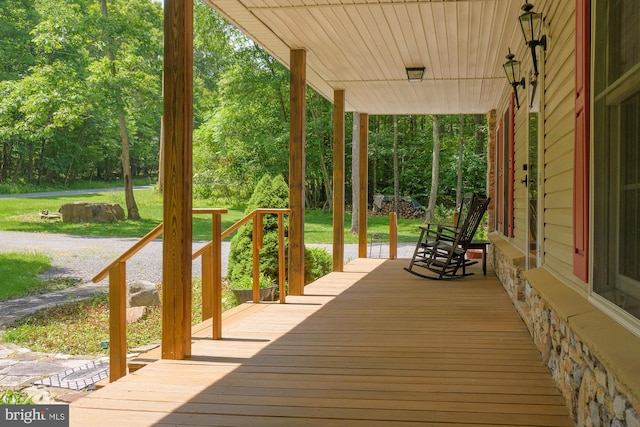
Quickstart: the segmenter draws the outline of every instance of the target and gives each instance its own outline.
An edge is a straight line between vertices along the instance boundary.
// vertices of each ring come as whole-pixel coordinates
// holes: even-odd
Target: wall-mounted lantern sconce
[[[410,68],[406,68],[407,77],[409,82],[421,82],[423,78],[425,70],[425,67],[414,67]]]
[[[520,78],[521,74],[520,68],[521,62],[513,59],[515,57],[509,50],[509,54],[506,56],[507,62],[502,65],[504,69],[510,85],[512,86],[515,97],[516,105],[518,109],[520,108],[518,96],[517,87],[521,85],[524,90],[525,86],[525,77]]]
[[[534,71],[535,75],[539,76],[536,51],[536,46],[542,46],[544,51],[546,48],[546,36],[542,34],[542,27],[543,21],[541,13],[532,12],[533,5],[527,2],[520,8],[525,12],[519,17],[519,21],[526,44],[530,47],[532,56]]]

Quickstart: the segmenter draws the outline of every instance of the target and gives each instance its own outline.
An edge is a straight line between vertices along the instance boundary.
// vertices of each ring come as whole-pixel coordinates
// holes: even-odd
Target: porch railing
[[[210,214],[212,218],[212,240],[195,252],[192,257],[193,261],[201,256],[202,268],[202,320],[212,318],[212,339],[222,339],[222,241],[244,224],[253,220],[253,303],[260,301],[259,276],[259,252],[262,247],[263,237],[263,215],[275,213],[278,217],[278,230],[279,302],[284,304],[286,295],[285,282],[284,239],[284,215],[290,214],[290,209],[281,209],[261,208],[253,211],[225,230],[221,231],[221,217],[228,210],[213,208],[195,208],[193,214]],[[163,224],[161,223],[106,267],[92,279],[96,284],[109,276],[109,289],[110,371],[109,381],[112,382],[126,375],[126,262],[148,244],[163,233]]]

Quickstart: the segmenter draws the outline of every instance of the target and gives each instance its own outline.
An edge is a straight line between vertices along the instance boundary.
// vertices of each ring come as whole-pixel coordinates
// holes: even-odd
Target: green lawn
[[[31,253],[0,253],[0,276],[2,279],[2,286],[0,286],[0,301],[32,294],[41,293],[62,289],[76,285],[77,281],[65,278],[58,278],[47,280],[40,279],[39,275],[51,268],[51,261],[49,257],[43,254]]]
[[[34,291],[41,286],[43,281],[37,277],[39,274],[47,270],[51,267],[51,261],[45,254],[36,254],[0,253],[0,277],[2,277],[2,286],[0,286],[0,301],[14,297],[28,294]]]
[[[109,237],[142,237],[162,221],[162,196],[152,189],[135,191],[135,198],[142,220],[136,221],[127,220],[116,223],[96,224],[82,223],[78,224],[64,223],[59,220],[41,220],[38,215],[43,209],[56,213],[63,204],[78,201],[118,203],[125,209],[124,192],[113,192],[68,196],[55,196],[39,198],[15,198],[3,199],[0,205],[0,230],[51,233]],[[332,243],[332,212],[315,209],[308,209],[305,214],[305,242],[310,243]],[[244,216],[244,206],[227,206],[203,200],[194,200],[193,207],[226,207],[229,212],[223,216],[223,230]],[[195,215],[193,221],[193,238],[197,240],[211,240],[211,220],[209,215]],[[398,224],[398,241],[403,242],[411,242],[417,239],[419,220],[407,220],[399,219]],[[388,240],[389,231],[388,217],[369,217],[369,234],[378,233],[384,240]],[[357,235],[350,234],[351,215],[345,215],[345,243],[357,243]]]

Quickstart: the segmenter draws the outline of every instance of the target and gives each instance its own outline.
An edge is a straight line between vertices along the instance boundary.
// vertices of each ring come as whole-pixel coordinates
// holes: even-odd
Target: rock
[[[87,223],[102,222],[114,222],[124,220],[125,216],[124,211],[121,206],[117,204],[101,203],[79,202],[74,202],[67,204],[61,206],[60,211],[63,218],[63,222],[78,223],[89,222]]]
[[[627,401],[625,397],[621,395],[616,395],[613,402],[613,409],[615,417],[615,418],[620,419],[624,419],[624,413],[627,407]]]
[[[127,298],[127,307],[137,307],[142,306],[146,307],[153,306],[160,306],[160,300],[157,288],[155,284],[151,282],[143,280],[138,280],[129,282],[127,288],[128,295]]]
[[[640,427],[640,417],[638,413],[632,408],[630,408],[625,411],[625,420],[627,424],[628,427]]]
[[[146,306],[133,306],[135,307],[130,307],[126,309],[126,320],[127,324],[135,323],[136,322],[142,318],[146,314],[147,308]]]

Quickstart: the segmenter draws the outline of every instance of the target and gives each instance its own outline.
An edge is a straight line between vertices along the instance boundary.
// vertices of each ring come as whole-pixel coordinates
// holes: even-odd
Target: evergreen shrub
[[[253,248],[252,223],[247,223],[241,227],[231,241],[227,276],[233,289],[235,287],[234,283],[245,283],[247,279],[252,277],[253,265],[252,252]],[[265,215],[263,219],[263,245],[260,251],[260,259],[261,287],[266,287],[271,283],[277,283],[279,273],[278,266],[278,242],[277,215]],[[280,175],[273,178],[265,174],[257,184],[245,210],[245,215],[258,208],[288,208],[288,198],[289,190],[284,178]],[[331,271],[332,257],[326,250],[319,248],[305,248],[305,284],[309,283]],[[288,219],[285,218],[285,230],[287,226]],[[284,247],[285,255],[288,247]]]

